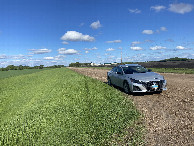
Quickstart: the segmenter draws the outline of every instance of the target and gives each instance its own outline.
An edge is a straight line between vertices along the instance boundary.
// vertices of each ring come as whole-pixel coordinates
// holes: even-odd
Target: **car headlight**
[[[139,80],[137,80],[130,78],[131,82],[136,83],[142,84],[140,83],[143,83]]]

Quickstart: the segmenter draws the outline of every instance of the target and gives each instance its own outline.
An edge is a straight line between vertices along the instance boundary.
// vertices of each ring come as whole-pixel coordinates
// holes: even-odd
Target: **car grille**
[[[143,85],[147,90],[148,91],[161,91],[163,86],[164,80],[159,80],[161,81],[154,81],[144,82],[142,83]],[[158,85],[158,88],[156,90],[152,88],[152,84],[153,86],[154,84]]]

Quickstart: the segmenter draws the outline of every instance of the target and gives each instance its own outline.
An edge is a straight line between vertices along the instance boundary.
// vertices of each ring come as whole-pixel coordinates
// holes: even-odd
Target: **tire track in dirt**
[[[132,98],[138,110],[142,112],[144,116],[144,122],[147,130],[145,138],[147,145],[160,145],[164,146],[169,145],[182,145],[187,146],[194,145],[194,74],[181,74],[165,73],[161,73],[167,81],[167,91],[164,91],[160,94],[131,95],[127,97]],[[102,81],[107,82],[106,76],[108,70],[97,69],[93,68],[69,68],[75,71],[85,75]]]

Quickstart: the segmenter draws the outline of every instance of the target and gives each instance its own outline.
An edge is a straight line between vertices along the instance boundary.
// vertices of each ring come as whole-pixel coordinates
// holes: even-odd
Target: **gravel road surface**
[[[132,99],[138,110],[143,113],[145,126],[147,130],[145,138],[147,145],[156,145],[165,146],[169,145],[184,146],[194,146],[194,74],[181,74],[165,73],[161,73],[167,81],[167,91],[163,91],[162,93],[158,94],[131,95],[127,96]],[[106,74],[107,76],[107,70],[91,68],[69,68],[75,71],[90,77],[95,78],[104,82],[107,82]]]

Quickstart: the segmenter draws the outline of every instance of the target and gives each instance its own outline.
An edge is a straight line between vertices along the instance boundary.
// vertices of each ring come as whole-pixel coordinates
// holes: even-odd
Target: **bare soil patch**
[[[129,98],[133,99],[134,103],[139,111],[143,112],[145,126],[147,130],[145,140],[147,145],[160,145],[164,146],[169,145],[180,145],[189,146],[194,145],[194,74],[181,74],[165,73],[161,73],[167,81],[167,91],[163,91],[162,93],[158,94],[128,95]],[[90,77],[95,78],[104,82],[107,82],[107,70],[98,69],[92,68],[69,68],[75,71]]]

